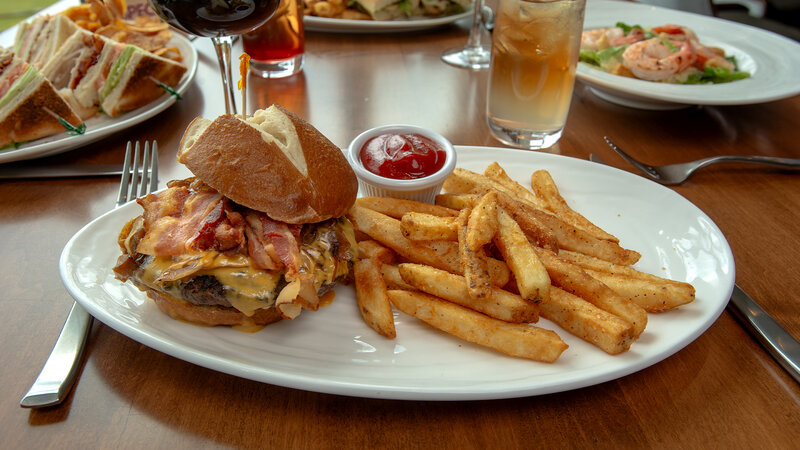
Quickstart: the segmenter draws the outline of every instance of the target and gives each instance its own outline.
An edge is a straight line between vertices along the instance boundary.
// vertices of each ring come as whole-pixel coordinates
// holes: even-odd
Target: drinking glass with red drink
[[[281,0],[280,5],[274,15],[264,24],[252,31],[242,36],[244,51],[251,57],[250,68],[252,73],[264,78],[279,78],[291,76],[302,70],[304,50],[303,8],[299,0]]]

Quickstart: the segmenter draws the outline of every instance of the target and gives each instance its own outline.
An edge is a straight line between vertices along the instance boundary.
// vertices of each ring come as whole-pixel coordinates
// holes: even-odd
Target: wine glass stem
[[[231,55],[231,48],[233,40],[232,36],[221,36],[217,37],[211,37],[217,54],[224,91],[226,114],[236,114],[236,106],[234,98],[234,92],[232,80]]]
[[[481,28],[483,24],[482,13],[484,2],[483,0],[475,0],[474,6],[472,26],[466,47],[472,49],[480,49],[482,46],[482,32]]]

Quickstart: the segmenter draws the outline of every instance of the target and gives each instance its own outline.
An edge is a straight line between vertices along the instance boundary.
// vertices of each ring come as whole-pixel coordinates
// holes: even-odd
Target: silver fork
[[[60,404],[67,396],[76,378],[93,319],[91,315],[75,301],[52,351],[36,380],[21,401],[19,406],[34,408]],[[132,160],[131,157],[131,141],[127,144],[116,208],[137,197],[137,187],[139,190],[138,197],[155,191],[158,183],[158,158],[157,143],[153,140],[152,149],[147,141],[144,145],[144,153],[140,169],[140,144],[136,142]]]
[[[609,138],[604,136],[606,143],[621,156],[641,171],[649,178],[666,185],[673,185],[682,183],[697,170],[712,164],[723,162],[740,162],[755,163],[776,166],[791,169],[800,169],[800,159],[771,157],[754,155],[725,155],[710,157],[690,162],[657,166],[648,165],[637,160],[616,146]]]

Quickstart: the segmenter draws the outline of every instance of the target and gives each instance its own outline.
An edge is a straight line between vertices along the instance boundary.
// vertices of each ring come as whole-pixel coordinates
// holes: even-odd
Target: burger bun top
[[[222,115],[213,121],[199,116],[188,126],[181,140],[177,157],[196,177],[235,202],[252,209],[262,211],[275,220],[293,224],[314,223],[344,215],[354,203],[358,188],[357,179],[343,152],[311,125],[293,113],[278,105],[273,105],[244,119],[234,115]]]

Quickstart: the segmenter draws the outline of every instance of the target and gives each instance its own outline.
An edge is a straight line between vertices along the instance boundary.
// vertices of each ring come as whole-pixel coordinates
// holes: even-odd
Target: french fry
[[[415,287],[405,282],[400,274],[398,266],[394,265],[383,264],[381,267],[381,273],[388,289],[398,289],[412,291],[416,290]]]
[[[590,275],[599,280],[624,297],[638,304],[650,313],[661,312],[692,302],[695,298],[695,289],[691,284],[668,279],[640,271],[628,266],[618,265],[586,255],[574,252],[561,250],[559,257],[581,267]]]
[[[458,245],[460,257],[460,262],[464,277],[466,281],[467,291],[470,297],[481,299],[485,298],[491,295],[491,282],[488,270],[487,258],[482,248],[474,251],[467,245],[466,238],[468,224],[472,211],[469,209],[463,209],[459,215],[457,220],[458,230]]]
[[[498,206],[502,207],[509,213],[522,229],[531,243],[538,247],[546,248],[555,252],[559,250],[559,243],[555,235],[551,229],[547,227],[532,213],[533,209],[516,200],[508,195],[503,193],[496,192],[496,196],[498,200]]]
[[[398,266],[402,278],[409,284],[422,291],[506,322],[519,323],[534,323],[538,321],[538,305],[532,302],[528,302],[519,296],[495,287],[491,288],[489,296],[483,299],[477,299],[469,295],[465,278],[454,274],[425,265],[409,263],[403,263]]]
[[[579,267],[557,257],[553,252],[543,249],[536,248],[537,255],[547,269],[550,278],[553,285],[582,298],[590,303],[627,321],[632,324],[635,338],[639,336],[645,329],[647,322],[647,312],[638,305],[624,298],[603,283],[593,278]]]
[[[468,208],[472,208],[479,197],[474,194],[438,194],[435,198],[435,204],[441,206],[452,209],[457,210]]]
[[[423,321],[436,328],[473,343],[496,350],[509,355],[549,363],[555,362],[564,350],[568,347],[555,332],[528,325],[506,323],[423,293],[397,290],[389,290],[388,294],[393,304],[400,310]]]
[[[486,177],[495,181],[510,191],[509,194],[513,194],[513,196],[539,209],[547,209],[548,204],[544,199],[539,197],[536,192],[529,190],[508,176],[504,169],[495,161],[485,169],[484,174]]]
[[[546,202],[548,209],[554,213],[566,222],[585,231],[599,239],[607,240],[618,243],[619,239],[600,228],[570,207],[561,195],[556,185],[549,172],[545,170],[539,170],[534,172],[531,178],[532,188],[535,193]]]
[[[550,280],[547,270],[539,259],[535,251],[520,227],[503,208],[497,208],[498,232],[494,240],[495,244],[500,251],[508,266],[514,275],[516,283],[522,297],[530,301],[543,301],[549,298]]]
[[[540,315],[560,326],[561,328],[610,354],[614,355],[627,351],[634,340],[633,328],[630,323],[593,305],[586,301],[557,287],[553,286],[550,290],[550,297],[540,303]]]
[[[588,233],[565,222],[551,213],[534,208],[509,196],[498,193],[498,204],[505,208],[524,229],[530,240],[534,227],[537,223],[551,232],[556,241],[559,249],[567,249],[586,254],[622,265],[632,265],[642,256],[637,252],[624,248],[614,242],[597,238]],[[541,245],[536,241],[531,239],[537,246],[553,250],[550,245]],[[544,234],[539,240],[545,240],[548,236]]]
[[[529,192],[530,196],[533,196],[534,200],[530,201],[519,197],[514,189],[510,188],[498,181],[481,174],[457,167],[450,176],[444,181],[443,188],[447,193],[462,194],[482,194],[489,191],[496,191],[504,194],[524,203],[533,208],[542,208],[546,206],[543,201],[537,199]]]
[[[366,240],[358,242],[359,250],[359,255],[361,259],[368,258],[383,264],[394,264],[395,258],[395,253],[391,250],[374,240]]]
[[[376,211],[355,205],[347,214],[358,231],[369,236],[408,260],[422,263],[455,273],[463,273],[461,266],[458,243],[453,241],[412,241],[403,236],[399,220],[395,219]],[[510,272],[505,263],[489,257],[487,263],[492,284],[496,286],[503,286],[508,283]]]
[[[401,228],[404,236],[415,241],[448,240],[457,241],[458,227],[453,217],[446,217],[436,216],[425,213],[410,212],[403,215],[401,219]]]
[[[440,206],[422,202],[386,197],[361,197],[356,199],[356,205],[377,211],[394,218],[399,219],[405,214],[409,212],[420,212],[443,217],[454,217],[458,215],[458,211]]]
[[[473,251],[477,252],[492,240],[497,230],[497,210],[496,193],[492,191],[487,193],[480,198],[471,212],[466,227],[465,243]]]
[[[655,281],[631,277],[624,275],[584,269],[589,275],[606,285],[621,296],[640,306],[650,313],[658,313],[670,310],[693,301],[695,297],[695,289],[687,283],[678,284],[669,280]]]
[[[396,332],[391,305],[387,294],[387,290],[379,268],[380,262],[369,259],[362,259],[355,262],[354,267],[355,287],[357,300],[361,314],[364,320],[373,330],[386,337],[392,339],[396,338]]]

